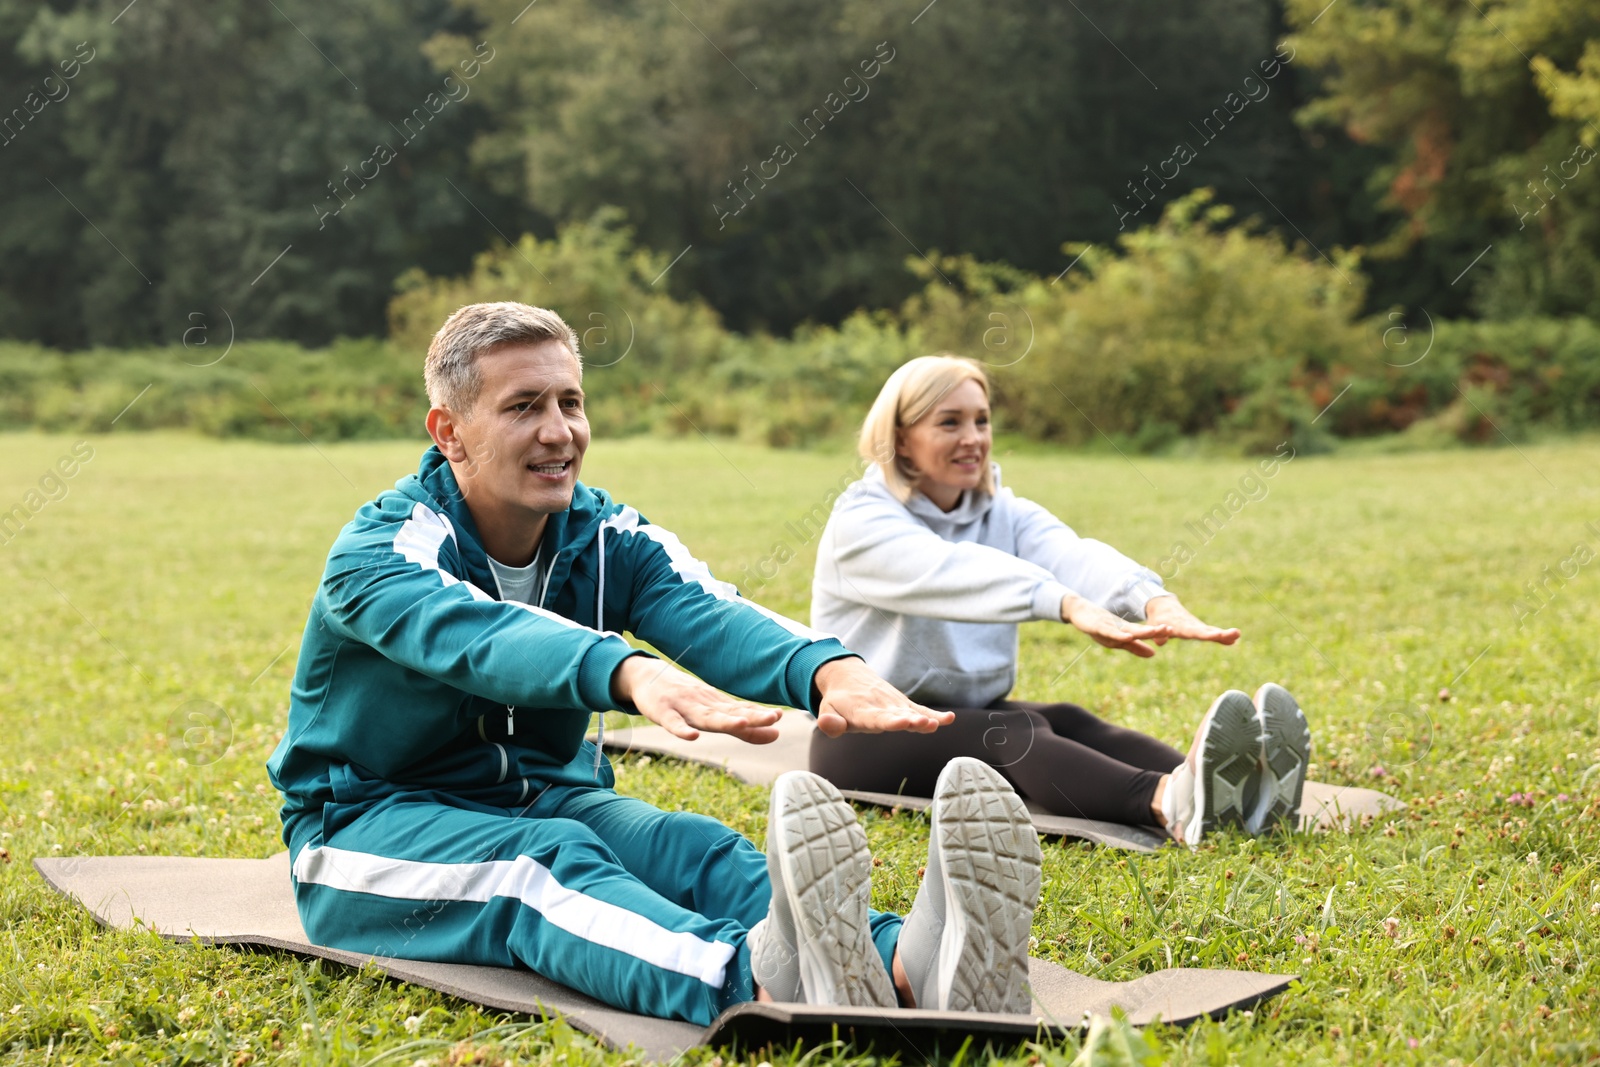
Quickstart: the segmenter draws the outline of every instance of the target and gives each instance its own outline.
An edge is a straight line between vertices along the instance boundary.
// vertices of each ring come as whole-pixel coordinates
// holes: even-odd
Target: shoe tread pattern
[[[1040,888],[1042,858],[1037,835],[1025,806],[998,772],[980,763],[955,769],[956,781],[939,799],[936,823],[947,886],[956,899],[946,899],[946,909],[960,907],[969,920],[967,941],[950,984],[947,1010],[1028,1014],[1032,1009],[1027,980],[1030,930]]]
[[[1259,714],[1265,764],[1275,785],[1273,801],[1265,816],[1264,827],[1283,825],[1293,828],[1298,822],[1311,746],[1311,733],[1303,712],[1292,695],[1281,686],[1263,687]]]
[[[800,948],[806,1000],[812,1004],[894,1007],[898,1000],[871,937],[868,911],[871,863],[867,840],[850,807],[832,787],[809,774],[791,780],[780,824],[785,870]]]
[[[1261,787],[1261,728],[1254,704],[1246,694],[1235,691],[1224,695],[1211,711],[1211,719],[1200,754],[1198,774],[1204,775],[1204,808],[1201,814],[1202,837],[1225,827],[1245,829],[1252,794],[1258,795]]]

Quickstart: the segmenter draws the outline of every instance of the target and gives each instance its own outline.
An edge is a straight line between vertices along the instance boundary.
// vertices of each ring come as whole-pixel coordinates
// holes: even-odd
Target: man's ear
[[[426,427],[431,437],[446,459],[454,463],[461,463],[466,461],[468,457],[467,449],[457,433],[456,417],[447,409],[433,406],[428,412],[426,418]]]

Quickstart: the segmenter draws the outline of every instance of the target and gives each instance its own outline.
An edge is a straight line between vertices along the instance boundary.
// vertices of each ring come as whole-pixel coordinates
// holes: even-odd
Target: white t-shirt
[[[512,567],[501,563],[492,557],[488,560],[502,600],[521,602],[538,606],[542,604],[549,577],[548,570],[541,573],[543,546],[542,542],[533,560],[526,567]],[[535,600],[536,589],[539,595]]]

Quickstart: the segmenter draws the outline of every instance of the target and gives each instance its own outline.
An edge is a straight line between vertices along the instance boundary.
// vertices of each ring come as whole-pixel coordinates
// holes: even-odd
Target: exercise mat
[[[704,733],[695,741],[685,741],[654,725],[606,730],[604,747],[613,754],[640,753],[663,756],[717,767],[748,783],[766,786],[786,771],[807,769],[815,721],[802,711],[786,711],[779,720],[779,740],[763,745],[750,744],[729,735]],[[1374,790],[1307,781],[1304,789],[1300,814],[1300,829],[1351,829],[1366,819],[1406,807],[1398,799]],[[1154,829],[1055,815],[1024,796],[1036,829],[1042,834],[1082,840],[1126,850],[1148,852],[1157,849],[1169,839]],[[930,805],[930,799],[903,795],[841,790],[848,799],[879,806],[923,811]]]
[[[524,969],[434,963],[375,957],[312,945],[304,935],[293,900],[287,852],[264,859],[215,859],[159,856],[55,857],[35,860],[35,866],[53,888],[83,904],[101,924],[119,929],[144,928],[172,941],[268,947],[358,967],[370,963],[395,979],[426,987],[493,1009],[544,1017],[555,1014],[614,1048],[633,1046],[652,1060],[669,1059],[699,1044],[755,1046],[840,1039],[922,1055],[955,1050],[968,1038],[1005,1047],[1079,1027],[1087,1016],[1120,1007],[1136,1025],[1160,1019],[1179,1025],[1252,1005],[1285,989],[1294,976],[1224,970],[1168,969],[1120,983],[1098,981],[1043,960],[1029,960],[1037,1015],[993,1015],[913,1010],[882,1010],[779,1004],[744,1004],[729,1009],[708,1028],[616,1010]]]

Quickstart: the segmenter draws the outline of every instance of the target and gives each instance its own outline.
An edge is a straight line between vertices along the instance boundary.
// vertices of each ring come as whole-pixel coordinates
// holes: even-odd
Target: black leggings
[[[952,709],[956,720],[928,735],[903,732],[875,734],[848,733],[836,739],[814,732],[810,750],[810,769],[842,789],[930,797],[944,764],[959,755],[979,758],[1002,772],[1021,794],[1054,814],[1131,825],[1156,825],[1150,805],[1159,779],[1185,760],[1184,754],[1142,733],[1104,722],[1085,709],[1070,703],[1048,704],[1002,700],[982,709]]]

